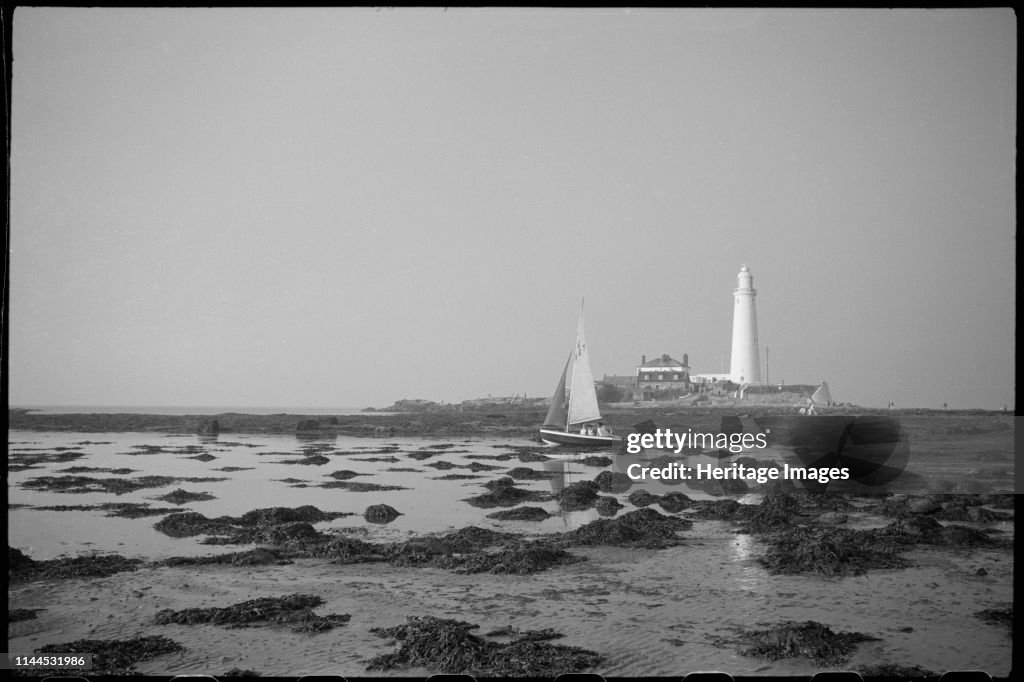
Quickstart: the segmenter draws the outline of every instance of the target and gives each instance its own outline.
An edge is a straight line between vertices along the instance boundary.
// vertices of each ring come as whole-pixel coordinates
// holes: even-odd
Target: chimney
[[[641,365],[645,365],[646,363],[646,355],[642,355]]]

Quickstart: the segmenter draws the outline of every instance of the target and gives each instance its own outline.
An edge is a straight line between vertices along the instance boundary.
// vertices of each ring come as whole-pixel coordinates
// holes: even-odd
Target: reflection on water
[[[541,468],[535,463],[518,461],[515,449],[530,443],[497,439],[444,440],[420,438],[297,437],[290,435],[225,434],[206,436],[153,433],[102,433],[8,432],[11,459],[48,455],[29,467],[9,470],[9,501],[8,528],[10,545],[40,559],[95,550],[152,558],[206,554],[237,549],[200,544],[200,538],[171,538],[152,529],[165,514],[135,518],[110,517],[106,509],[44,510],[38,507],[75,507],[130,503],[195,512],[210,518],[241,515],[255,508],[312,505],[329,512],[345,512],[352,515],[315,525],[321,531],[350,528],[377,542],[406,539],[409,533],[441,532],[470,525],[538,535],[580,526],[599,517],[594,511],[562,513],[554,500],[528,504],[545,508],[553,517],[541,522],[500,522],[486,517],[501,507],[480,509],[464,501],[485,492],[482,484],[505,475],[513,467]],[[150,476],[221,479],[202,481],[179,481],[117,494],[110,492],[68,493],[22,486],[33,478],[74,476],[126,480]],[[551,460],[551,479],[517,481],[515,486],[541,492],[554,491],[575,480],[592,479],[602,468]],[[362,515],[370,505],[387,504],[403,514],[387,525],[368,523]],[[214,497],[177,506],[153,499],[180,488],[189,493],[208,493]],[[401,489],[358,491],[350,487],[320,487],[341,482],[360,487],[396,487]]]
[[[759,551],[754,544],[754,538],[751,534],[743,533],[737,533],[734,540],[731,544],[733,562],[739,569],[740,573],[736,579],[736,585],[739,589],[751,592],[758,591],[763,587],[764,579],[764,570],[754,563],[754,555]]]
[[[552,495],[556,497],[567,486],[580,481],[592,479],[601,469],[587,467],[580,463],[585,455],[572,453],[567,455],[559,455],[558,458],[543,462],[544,471],[548,474]],[[555,502],[555,506],[562,523],[562,530],[574,530],[601,517],[595,509],[575,511],[564,510]],[[590,473],[585,469],[593,469]]]
[[[548,474],[552,493],[555,497],[567,486],[580,481],[593,480],[602,470],[611,473],[611,477],[604,476],[601,494],[614,496],[629,510],[634,507],[626,501],[630,494],[643,490],[655,496],[671,492],[683,493],[693,500],[711,500],[727,496],[736,498],[743,503],[756,501],[756,497],[748,493],[745,485],[737,486],[734,482],[713,480],[666,480],[647,478],[637,480],[629,475],[630,467],[665,469],[671,465],[695,468],[699,465],[721,468],[730,466],[732,458],[715,453],[674,454],[651,450],[635,454],[615,454],[611,466],[600,469],[584,465],[582,461],[589,453],[569,453],[544,463],[544,470]],[[569,511],[558,509],[565,529],[577,528],[601,517],[597,510]],[[639,469],[635,468],[631,472],[639,477]]]
[[[690,472],[697,472],[697,467],[709,467],[715,469],[729,467],[735,458],[716,453],[684,453],[676,454],[665,451],[649,450],[634,455],[624,454],[615,458],[614,471],[625,475],[629,484],[629,490],[642,489],[652,494],[660,495],[670,492],[680,492],[695,500],[708,500],[742,492],[742,486],[735,486],[730,491],[730,482],[699,478],[691,473],[691,479],[671,478],[665,480],[652,478],[650,471],[642,480],[637,480],[643,469],[668,470],[673,473],[685,468]]]
[[[129,503],[169,506],[154,499],[180,487],[188,493],[208,493],[214,498],[186,503],[177,508],[209,517],[238,516],[255,508],[312,505],[329,512],[346,512],[352,515],[316,525],[321,530],[351,527],[378,541],[403,539],[410,533],[438,532],[470,525],[534,534],[575,529],[601,517],[596,510],[564,511],[554,499],[530,505],[543,507],[553,516],[542,522],[519,521],[499,522],[486,517],[500,508],[479,509],[464,501],[486,491],[481,485],[523,465],[540,470],[530,457],[521,462],[515,455],[529,442],[492,438],[443,441],[423,438],[360,438],[326,433],[294,435],[107,433],[9,432],[10,461],[21,464],[9,470],[9,543],[39,559],[94,550],[155,557],[209,553],[213,549],[194,538],[169,538],[151,528],[162,517],[112,518],[103,510],[49,511],[37,507]],[[573,483],[602,476],[602,495],[613,495],[627,512],[635,508],[627,498],[639,489],[656,496],[679,491],[695,501],[731,496],[746,504],[760,499],[737,481],[630,479],[630,465],[660,469],[672,465],[726,467],[745,457],[714,452],[644,450],[637,454],[610,453],[612,464],[600,468],[583,463],[586,454],[565,454],[540,447],[535,450],[553,458],[541,464],[547,479],[518,480],[515,486],[555,495]],[[74,494],[22,487],[26,481],[43,476],[67,476],[71,467],[84,467],[73,474],[94,478],[138,478],[144,476],[219,478],[211,481],[179,481],[119,494],[100,492]],[[802,465],[798,451],[770,447],[755,453],[758,463]],[[393,506],[401,515],[388,525],[368,524],[362,516],[367,507],[380,504]],[[24,468],[28,458],[44,451],[48,455]]]

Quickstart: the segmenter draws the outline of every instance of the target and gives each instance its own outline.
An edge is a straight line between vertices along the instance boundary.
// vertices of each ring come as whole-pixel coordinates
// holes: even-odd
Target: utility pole
[[[769,362],[769,348],[766,344],[766,351],[765,374],[765,381],[766,385],[770,385]]]

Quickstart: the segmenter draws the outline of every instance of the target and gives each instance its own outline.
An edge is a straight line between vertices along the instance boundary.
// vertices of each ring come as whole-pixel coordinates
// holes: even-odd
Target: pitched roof
[[[673,358],[666,354],[662,355],[662,356],[648,360],[637,367],[658,367],[681,366],[685,366],[683,363]]]

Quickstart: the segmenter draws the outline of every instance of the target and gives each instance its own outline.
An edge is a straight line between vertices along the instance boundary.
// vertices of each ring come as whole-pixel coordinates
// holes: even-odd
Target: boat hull
[[[553,429],[546,429],[542,428],[540,431],[540,437],[546,443],[550,445],[556,445],[582,447],[608,447],[617,445],[622,442],[622,438],[618,436],[590,436],[576,433],[576,434],[566,432]]]

